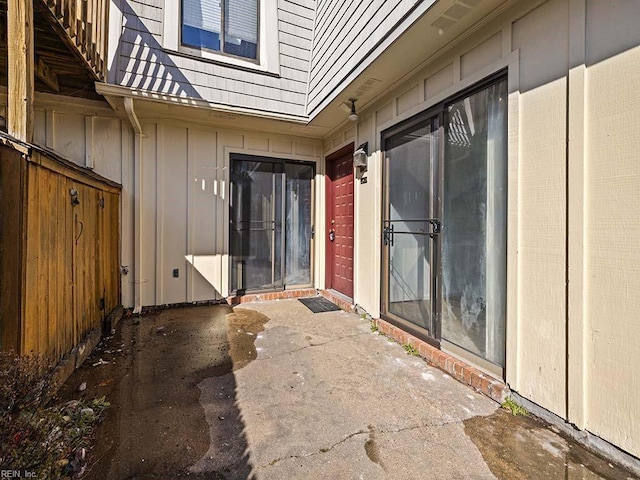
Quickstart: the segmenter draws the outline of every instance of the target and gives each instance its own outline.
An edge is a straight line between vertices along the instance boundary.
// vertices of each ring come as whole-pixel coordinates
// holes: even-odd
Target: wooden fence
[[[24,152],[7,146],[0,146],[0,265],[2,271],[0,286],[0,334],[2,349],[10,349],[22,354],[40,353],[55,363],[71,350],[92,330],[101,328],[106,317],[120,305],[119,261],[119,203],[120,187],[94,174],[45,152],[33,149]]]

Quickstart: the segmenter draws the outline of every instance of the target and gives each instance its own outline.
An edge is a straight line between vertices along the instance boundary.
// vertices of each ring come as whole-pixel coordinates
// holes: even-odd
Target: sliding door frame
[[[483,370],[503,379],[505,368],[442,338],[442,235],[437,235],[431,245],[432,251],[431,277],[434,283],[431,290],[433,296],[432,305],[432,330],[428,331],[413,323],[389,312],[389,271],[388,248],[385,244],[384,231],[389,209],[389,160],[386,153],[389,139],[416,126],[434,120],[437,125],[438,158],[434,159],[435,164],[431,169],[433,177],[431,199],[433,216],[443,220],[444,213],[444,201],[445,129],[446,112],[448,107],[462,100],[486,89],[502,80],[508,81],[508,70],[505,68],[419,113],[381,132],[381,149],[383,157],[382,179],[381,258],[381,294],[380,317],[405,331],[433,345],[468,361]],[[506,329],[503,342],[507,340]],[[445,223],[442,230],[446,230]]]
[[[315,256],[315,177],[317,166],[315,162],[309,161],[272,157],[268,157],[243,153],[230,153],[229,159],[230,163],[229,222],[228,227],[229,251],[228,274],[231,295],[241,295],[255,293],[261,293],[278,292],[293,289],[312,288],[314,280]],[[280,208],[281,227],[280,232],[281,240],[280,251],[280,265],[282,286],[270,288],[259,288],[255,289],[237,288],[237,283],[233,285],[233,243],[232,239],[233,231],[232,221],[233,217],[233,191],[234,187],[233,174],[236,162],[246,162],[267,163],[280,166],[273,173],[282,175],[282,189],[280,205],[274,205],[273,209]],[[286,230],[287,226],[286,217],[286,165],[293,164],[308,166],[312,169],[310,192],[311,202],[309,206],[310,210],[311,232],[309,250],[310,279],[309,283],[288,285],[286,281]],[[275,237],[272,241],[271,253],[272,271],[275,267]],[[274,226],[274,233],[278,229]]]

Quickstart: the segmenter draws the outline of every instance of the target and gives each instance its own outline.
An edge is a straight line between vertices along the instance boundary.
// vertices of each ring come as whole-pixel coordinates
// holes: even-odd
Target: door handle
[[[335,238],[335,233],[333,229],[331,229],[329,233],[329,240],[332,242],[334,242]]]
[[[393,246],[394,242],[394,227],[395,226],[391,225],[383,228],[383,240],[385,245],[388,245]]]
[[[428,219],[429,223],[433,226],[433,231],[428,235],[432,238],[435,238],[435,236],[440,234],[441,233],[442,225],[439,219]]]

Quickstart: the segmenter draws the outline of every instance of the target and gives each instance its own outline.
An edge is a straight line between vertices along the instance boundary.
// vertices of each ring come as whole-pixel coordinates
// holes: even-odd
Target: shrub
[[[109,406],[104,397],[90,401],[73,401],[60,404],[53,403],[54,387],[51,376],[43,359],[37,356],[18,356],[5,352],[0,352],[0,470],[32,471],[40,478],[54,479],[76,478],[81,475],[86,467],[86,450],[92,437],[94,425],[102,418],[104,410]]]

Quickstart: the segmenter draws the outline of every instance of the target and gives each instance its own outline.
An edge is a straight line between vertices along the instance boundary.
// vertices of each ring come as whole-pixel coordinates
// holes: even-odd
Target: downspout
[[[131,124],[134,130],[134,307],[133,314],[140,314],[142,310],[142,251],[143,241],[142,234],[143,232],[142,225],[142,140],[143,134],[141,125],[135,112],[133,99],[129,97],[124,97],[124,108]]]

